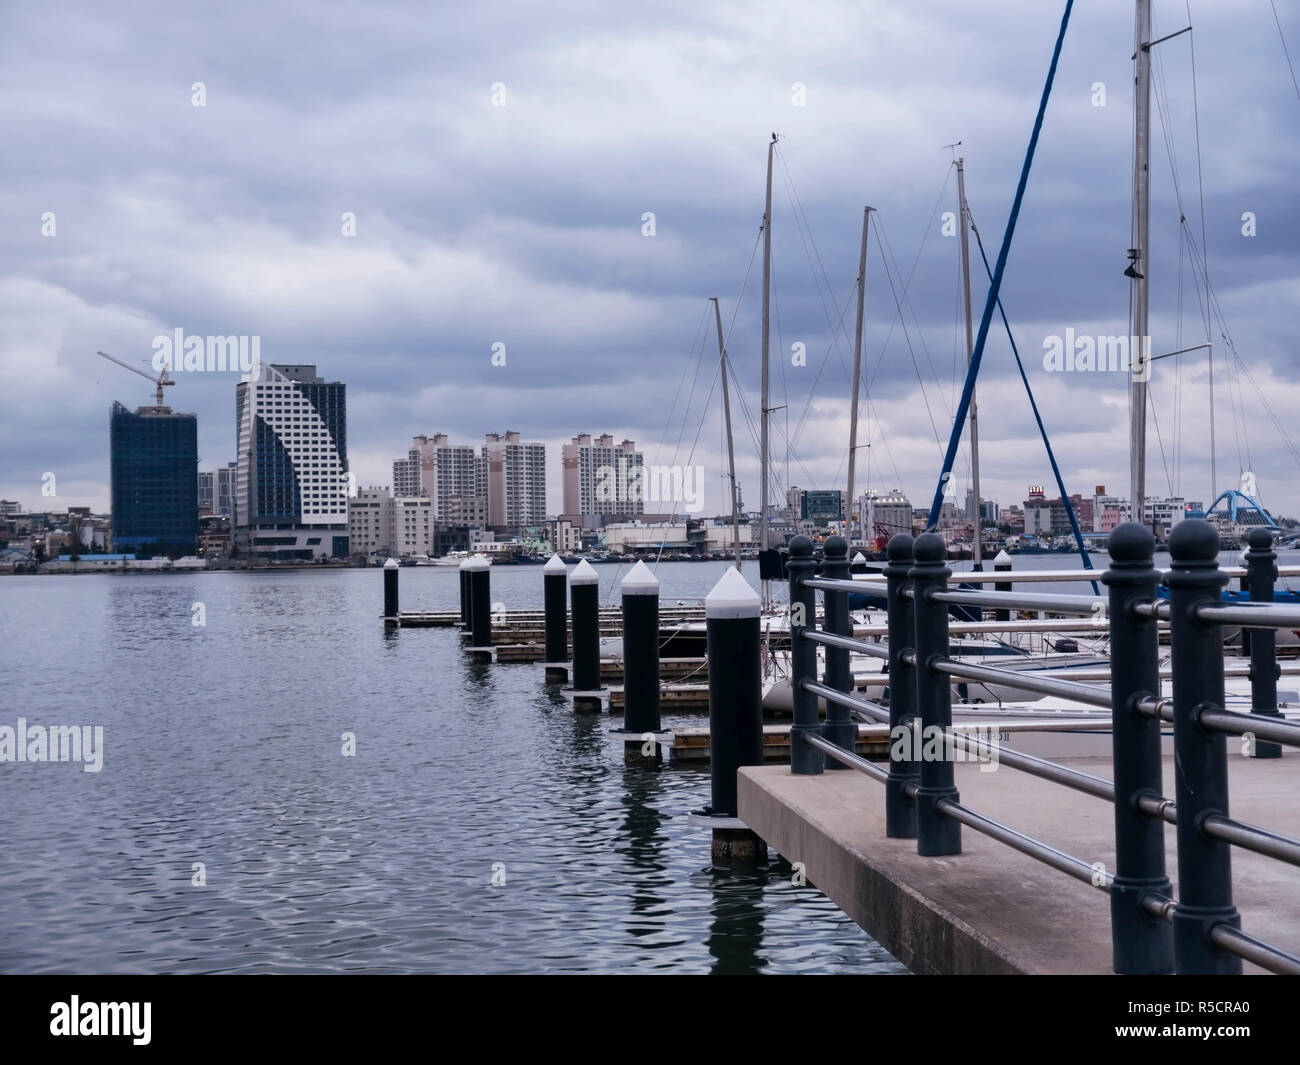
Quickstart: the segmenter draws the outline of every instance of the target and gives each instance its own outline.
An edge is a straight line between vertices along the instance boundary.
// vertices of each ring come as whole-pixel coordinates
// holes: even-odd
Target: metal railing
[[[806,537],[794,538],[789,558],[793,711],[790,766],[795,774],[817,774],[826,769],[855,769],[885,784],[886,836],[915,839],[921,856],[960,854],[963,825],[1110,894],[1113,969],[1118,973],[1241,973],[1243,959],[1278,973],[1300,973],[1300,957],[1242,932],[1233,897],[1230,857],[1233,846],[1300,867],[1300,841],[1229,817],[1227,736],[1244,737],[1251,758],[1277,758],[1285,745],[1300,746],[1300,722],[1287,720],[1278,710],[1275,629],[1300,627],[1300,609],[1271,602],[1278,569],[1267,530],[1253,531],[1245,561],[1251,603],[1227,606],[1220,598],[1229,573],[1217,565],[1219,534],[1207,521],[1188,519],[1170,536],[1171,568],[1163,573],[1154,567],[1155,540],[1142,525],[1122,525],[1109,537],[1110,570],[1087,574],[1107,586],[1107,595],[1052,595],[949,587],[944,542],[935,534],[895,536],[888,545],[885,579],[888,638],[884,645],[853,639],[847,598],[863,586],[850,578],[846,542],[833,536],[819,564]],[[1113,781],[1014,750],[952,726],[953,680],[996,682],[1111,710]],[[949,608],[951,604],[1003,610],[1020,609],[1105,618],[1111,633],[1109,687],[949,658]],[[1004,765],[1114,804],[1116,871],[1112,872],[977,812],[961,802],[955,784],[956,751],[997,758]],[[1222,626],[1226,624],[1250,627],[1251,713],[1226,710]],[[856,696],[849,661],[853,653],[886,658],[889,673],[888,706]],[[889,724],[891,742],[887,768],[857,756],[855,718]],[[1173,723],[1175,797],[1162,796],[1162,725]],[[1170,628],[1172,698],[1161,697],[1158,628]],[[1176,899],[1165,866],[1165,823],[1175,825],[1179,889]],[[1019,580],[1023,574],[959,574],[959,580]],[[823,629],[817,630],[816,593],[823,593]],[[817,646],[824,647],[824,677],[817,678]],[[922,751],[942,748],[943,757],[922,757]],[[826,722],[819,721],[818,699],[826,703]],[[1156,596],[1161,583],[1170,589],[1167,601]]]

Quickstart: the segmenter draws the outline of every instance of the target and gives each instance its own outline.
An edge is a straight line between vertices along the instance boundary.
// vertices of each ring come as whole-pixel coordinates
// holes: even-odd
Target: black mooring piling
[[[383,566],[384,580],[384,616],[385,624],[395,626],[399,624],[399,566],[395,559],[389,558]]]
[[[491,564],[486,557],[479,555],[467,560],[466,569],[469,578],[470,624],[470,637],[468,650],[475,661],[492,661],[490,568]]]
[[[602,688],[600,680],[599,578],[595,569],[584,559],[573,571],[569,578],[572,619],[572,686],[568,690],[572,698],[575,711],[600,712],[602,708]]]
[[[460,624],[462,629],[468,629],[470,617],[470,580],[468,567],[469,559],[465,558],[458,568],[460,591]]]
[[[645,739],[646,734],[658,734],[661,730],[659,648],[659,582],[644,561],[638,561],[621,583],[623,632],[624,706],[624,732],[640,734],[634,739],[625,739],[625,763],[634,764],[646,762],[657,763],[661,760],[661,749],[657,739]]]
[[[543,569],[545,634],[545,658],[543,665],[546,683],[563,683],[568,679],[569,669],[567,618],[568,570],[558,553],[552,556]]]
[[[760,643],[760,598],[740,573],[730,566],[705,599],[708,657],[711,764],[711,802],[706,814],[710,820],[733,819],[735,824],[713,826],[711,851],[715,860],[736,861],[760,860],[766,858],[766,845],[760,837],[738,821],[737,774],[740,767],[763,763]]]

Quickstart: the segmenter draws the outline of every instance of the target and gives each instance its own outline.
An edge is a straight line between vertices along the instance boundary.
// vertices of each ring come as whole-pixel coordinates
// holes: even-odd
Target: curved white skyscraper
[[[263,365],[258,379],[236,385],[238,448],[235,499],[236,545],[242,554],[277,560],[348,557],[347,533],[349,484],[346,443],[346,386],[340,382],[324,382],[317,374],[315,365]]]

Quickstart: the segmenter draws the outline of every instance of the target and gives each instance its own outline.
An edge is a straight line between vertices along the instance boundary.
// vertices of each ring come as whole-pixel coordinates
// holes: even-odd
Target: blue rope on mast
[[[997,302],[997,307],[1030,402],[1032,411],[1042,437],[1056,483],[1079,550],[1084,569],[1090,570],[1094,568],[1084,542],[1074,509],[1067,494],[1064,482],[1021,359],[1004,309],[999,296]],[[986,272],[991,277],[991,271],[979,232],[972,223],[972,227]],[[1091,585],[1095,595],[1101,595],[1097,582],[1092,580]]]
[[[933,531],[936,527],[965,423],[1003,276],[1010,247],[1052,86],[1074,0],[1067,0],[1035,121],[984,309],[943,465],[927,523],[927,531]]]

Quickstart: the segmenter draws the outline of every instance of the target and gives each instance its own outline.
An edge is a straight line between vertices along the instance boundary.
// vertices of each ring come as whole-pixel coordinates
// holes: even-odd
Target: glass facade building
[[[196,551],[198,527],[198,481],[197,420],[194,414],[173,413],[168,407],[143,407],[134,412],[115,401],[110,413],[110,449],[113,540],[117,550],[149,548],[160,554],[189,555]]]
[[[321,380],[314,365],[263,365],[258,380],[236,384],[236,403],[238,453],[234,499],[235,505],[236,545],[241,552],[276,561],[348,556],[348,505],[349,487],[346,432],[346,385]]]

